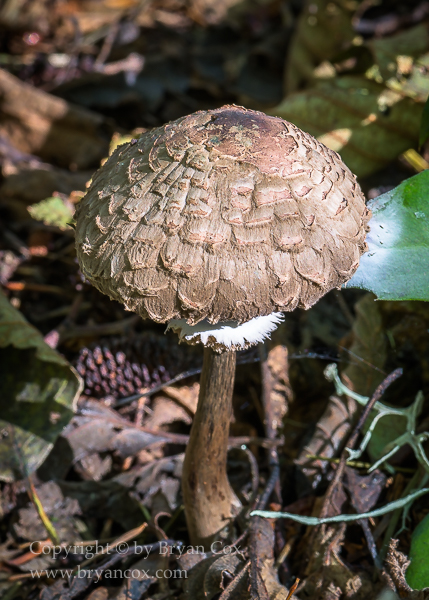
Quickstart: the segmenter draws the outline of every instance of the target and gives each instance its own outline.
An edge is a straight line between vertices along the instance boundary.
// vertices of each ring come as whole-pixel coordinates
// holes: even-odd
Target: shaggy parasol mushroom
[[[78,208],[76,232],[77,253],[82,272],[95,287],[143,317],[160,323],[167,322],[188,343],[203,342],[205,351],[199,400],[184,461],[182,488],[191,542],[208,546],[236,513],[240,505],[228,482],[226,471],[227,446],[235,368],[235,351],[263,340],[282,318],[279,313],[301,307],[307,309],[332,288],[338,288],[352,276],[366,247],[365,242],[369,212],[355,177],[335,153],[291,123],[234,105],[214,110],[198,112],[148,132],[139,139],[119,147],[95,175],[90,188]]]

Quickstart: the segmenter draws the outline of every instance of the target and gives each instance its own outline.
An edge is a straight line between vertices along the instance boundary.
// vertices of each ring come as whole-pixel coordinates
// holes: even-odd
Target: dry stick
[[[250,574],[249,572],[251,597],[260,600],[269,600],[269,595],[261,574],[261,570],[262,566],[258,551],[258,543],[260,536],[260,517],[256,517],[251,520],[249,529],[250,529],[249,551],[250,559]],[[265,344],[259,344],[259,352],[261,367],[262,391],[262,404],[264,411],[264,427],[267,438],[274,441],[276,437],[276,428],[274,424],[276,418],[273,412],[272,398],[273,384],[273,377],[268,364],[268,353]],[[270,475],[263,492],[256,506],[257,509],[262,510],[264,509],[273,491],[276,491],[277,501],[281,500],[279,480],[280,469],[278,455],[276,447],[269,448],[269,457]]]
[[[115,541],[110,544],[108,544],[93,556],[83,561],[79,566],[74,569],[74,574],[81,567],[87,566],[96,560],[101,556],[108,554],[113,550],[114,550],[121,544],[127,544],[127,542],[136,538],[147,528],[147,523],[145,522],[138,527],[131,530],[118,537]],[[119,553],[123,555],[125,553],[121,552]]]
[[[273,440],[276,438],[276,429],[273,425],[275,417],[271,400],[273,384],[272,380],[273,378],[267,361],[268,357],[268,353],[265,344],[259,344],[259,352],[261,365],[262,387],[262,402],[265,416],[264,421],[266,436],[268,439]],[[276,500],[281,502],[280,484],[279,480],[280,468],[277,449],[274,445],[269,451],[270,476],[256,508],[259,510],[264,510],[266,503],[274,489],[277,497]]]
[[[369,551],[371,555],[374,562],[375,567],[380,571],[383,569],[383,565],[378,553],[375,541],[371,530],[368,524],[368,519],[361,519],[356,522],[361,526],[364,533]]]
[[[114,403],[114,408],[122,407],[123,406],[129,404],[135,400],[138,400],[143,397],[148,397],[162,390],[166,387],[173,385],[173,384],[193,376],[201,373],[202,368],[193,368],[181,373],[165,382],[163,382],[143,392],[140,392],[118,400]]]
[[[115,335],[122,334],[134,328],[135,325],[141,321],[141,317],[137,315],[118,321],[97,325],[75,326],[64,332],[61,338],[61,342],[70,339],[82,337],[87,337],[111,335]]]
[[[198,403],[184,460],[182,480],[182,489],[186,516],[190,538],[193,545],[202,545],[207,549],[238,511],[240,504],[229,484],[226,468],[229,427],[232,411],[232,399],[235,375],[236,355],[234,351],[217,354],[210,348],[205,348]]]
[[[183,372],[172,378],[153,387],[148,390],[122,398],[116,401],[114,405],[114,409],[130,403],[144,396],[151,396],[167,387],[190,377],[201,373],[202,368],[198,367]],[[259,361],[259,358],[251,357],[247,359],[238,359],[236,364],[247,364]]]
[[[94,63],[94,70],[99,70],[99,67],[103,66],[110,54],[114,43],[117,37],[119,30],[119,23],[116,19],[109,27],[107,34],[104,39],[101,49]]]
[[[3,284],[5,288],[11,291],[33,291],[37,292],[65,296],[70,296],[71,292],[61,287],[52,285],[30,282],[10,281]]]

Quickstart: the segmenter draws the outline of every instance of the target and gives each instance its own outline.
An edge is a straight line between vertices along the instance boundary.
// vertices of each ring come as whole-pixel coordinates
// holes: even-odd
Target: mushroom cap
[[[118,147],[108,160],[97,172],[87,193],[78,206],[76,230],[77,255],[84,276],[101,291],[124,304],[127,309],[158,322],[181,318],[194,325],[205,318],[210,324],[225,321],[245,322],[257,316],[311,306],[332,288],[339,287],[350,278],[358,267],[360,255],[366,250],[365,238],[370,213],[355,177],[337,154],[288,121],[236,106],[225,106],[216,110],[200,111],[150,131],[139,139]]]

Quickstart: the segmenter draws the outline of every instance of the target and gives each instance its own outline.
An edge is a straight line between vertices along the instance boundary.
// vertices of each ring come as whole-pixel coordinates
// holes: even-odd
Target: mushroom
[[[182,489],[191,542],[207,546],[223,532],[241,506],[228,481],[226,467],[229,422],[231,417],[236,351],[260,342],[276,327],[284,311],[311,307],[323,295],[346,282],[357,269],[360,256],[366,249],[365,237],[370,214],[356,179],[337,154],[288,121],[236,106],[225,106],[216,110],[200,111],[153,130],[118,148],[94,176],[88,192],[77,207],[76,246],[82,273],[95,287],[146,319],[168,324],[187,343],[203,343],[205,347],[199,399],[183,466]]]

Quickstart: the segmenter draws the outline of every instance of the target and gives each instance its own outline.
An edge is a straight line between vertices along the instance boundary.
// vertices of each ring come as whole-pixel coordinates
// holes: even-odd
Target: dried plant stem
[[[265,344],[259,344],[259,353],[261,366],[262,386],[262,402],[264,409],[264,425],[267,438],[272,440],[276,438],[278,425],[278,420],[276,417],[272,399],[275,381],[268,364],[268,351]],[[269,448],[269,457],[270,475],[264,491],[261,496],[256,509],[262,510],[264,509],[273,491],[275,491],[276,501],[281,503],[280,480],[279,482],[280,469],[278,453],[276,447]]]
[[[201,545],[208,549],[213,541],[217,539],[240,507],[239,501],[232,490],[227,477],[226,468],[229,426],[232,410],[232,398],[235,375],[236,355],[234,351],[217,354],[210,348],[205,348],[198,405],[191,430],[190,438],[186,451],[183,469],[182,486],[185,510],[189,533],[192,544]]]
[[[29,476],[28,481],[28,489],[27,487],[28,494],[35,507],[38,514],[53,544],[58,545],[60,544],[60,539],[53,524],[47,515],[45,511],[42,503],[39,498],[35,488]]]

